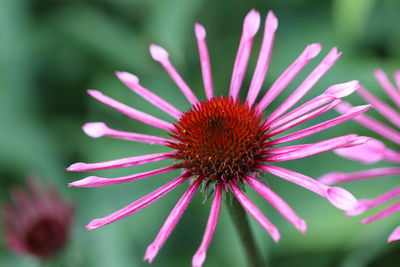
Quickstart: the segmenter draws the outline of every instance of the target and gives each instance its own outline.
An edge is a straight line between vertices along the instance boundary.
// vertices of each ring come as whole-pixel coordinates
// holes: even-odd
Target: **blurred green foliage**
[[[344,55],[306,98],[316,96],[332,84],[358,79],[375,94],[390,103],[372,76],[373,69],[379,67],[390,73],[400,66],[400,2],[396,0],[279,1],[177,0],[1,0],[0,8],[0,201],[7,202],[9,187],[22,182],[27,173],[35,173],[57,185],[62,192],[76,203],[77,209],[75,228],[68,250],[48,266],[91,266],[102,267],[148,266],[142,260],[145,249],[155,236],[159,228],[184,189],[180,188],[146,209],[123,220],[93,232],[85,232],[84,225],[92,219],[104,216],[153,190],[178,173],[159,176],[142,181],[102,188],[80,189],[67,189],[65,185],[86,175],[65,172],[65,167],[76,161],[93,162],[160,151],[158,147],[107,139],[90,139],[79,129],[86,121],[104,121],[115,128],[159,135],[163,133],[133,121],[93,100],[85,92],[85,88],[96,88],[125,103],[164,119],[168,118],[122,85],[112,73],[116,70],[128,71],[139,76],[143,85],[184,110],[190,107],[160,66],[152,60],[148,52],[148,45],[155,42],[169,51],[174,64],[199,97],[204,98],[193,26],[198,21],[206,27],[217,95],[227,94],[231,71],[240,36],[243,17],[252,8],[259,10],[264,17],[271,8],[279,18],[279,25],[269,72],[263,91],[291,63],[307,44],[320,41],[324,48],[318,59],[299,76],[270,108],[276,107],[301,81],[333,46],[338,46]],[[308,222],[309,230],[306,235],[299,234],[256,194],[248,190],[251,197],[274,223],[279,226],[283,238],[280,244],[273,244],[267,234],[253,221],[253,228],[260,244],[271,266],[398,266],[400,244],[386,244],[386,238],[400,218],[390,218],[368,225],[358,225],[359,218],[346,218],[326,201],[305,190],[274,177],[267,177],[269,185],[295,208],[298,214]],[[202,237],[210,205],[198,194],[156,260],[153,266],[189,266],[192,256]],[[204,266],[244,266],[244,254],[226,210],[222,208],[222,215]],[[331,153],[320,155],[284,164],[288,168],[316,177],[331,171],[351,171],[365,169],[361,164],[344,160]],[[371,197],[381,193],[398,183],[398,176],[380,180],[347,185],[357,197]],[[374,134],[350,122],[306,139],[310,142],[342,134],[354,132],[364,135]],[[0,266],[38,266],[34,259],[19,257],[8,252],[2,242],[0,246]],[[144,170],[148,166],[100,172],[97,175],[114,177]],[[254,68],[261,39],[259,34],[255,43],[248,73]],[[335,116],[333,112],[310,122],[315,123]],[[363,102],[356,96],[350,96],[349,101],[359,104]],[[244,85],[249,84],[250,74]]]

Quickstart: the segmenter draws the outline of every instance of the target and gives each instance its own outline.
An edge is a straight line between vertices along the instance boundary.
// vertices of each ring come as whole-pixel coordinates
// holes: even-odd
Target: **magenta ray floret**
[[[182,112],[140,84],[136,76],[126,72],[116,72],[117,77],[133,91],[176,120],[168,122],[125,105],[97,91],[89,90],[89,94],[101,102],[132,118],[159,129],[165,130],[170,138],[160,137],[111,129],[102,122],[88,123],[83,126],[84,132],[91,137],[98,138],[103,136],[165,146],[174,150],[167,152],[137,156],[97,163],[77,163],[70,166],[68,171],[84,171],[137,166],[167,159],[175,159],[174,163],[167,167],[115,178],[107,178],[92,176],[70,183],[69,186],[84,187],[104,186],[142,179],[177,169],[185,170],[183,174],[144,197],[121,209],[103,218],[94,220],[86,227],[89,231],[123,218],[149,205],[186,181],[192,182],[168,217],[154,241],[148,248],[144,258],[151,263],[173,230],[201,184],[214,195],[212,206],[203,239],[192,260],[192,266],[201,267],[217,225],[221,203],[224,194],[230,194],[237,199],[248,213],[267,231],[274,241],[279,242],[280,236],[277,227],[273,225],[240,188],[247,184],[263,197],[289,222],[301,232],[305,232],[308,228],[287,203],[257,178],[268,172],[307,189],[325,198],[336,207],[343,210],[352,210],[357,203],[352,194],[342,188],[327,186],[305,175],[279,167],[270,165],[277,162],[293,160],[310,156],[337,148],[351,147],[365,143],[369,138],[353,135],[346,135],[308,144],[285,145],[291,141],[301,139],[359,116],[372,106],[368,105],[350,108],[342,115],[322,123],[279,137],[275,137],[340,105],[341,99],[358,89],[359,83],[355,81],[333,85],[314,98],[297,107],[293,108],[317,83],[333,65],[341,54],[336,47],[332,49],[298,87],[267,119],[263,118],[263,112],[296,77],[312,59],[318,56],[322,48],[320,44],[309,44],[293,63],[279,76],[257,104],[270,64],[275,35],[278,25],[277,17],[270,11],[266,18],[263,38],[257,61],[247,94],[246,100],[242,102],[239,97],[252,49],[254,38],[260,27],[261,17],[258,11],[252,9],[244,19],[243,29],[233,68],[228,97],[215,97],[209,52],[206,42],[206,29],[196,22],[194,28],[198,49],[206,100],[200,101],[171,63],[168,52],[160,46],[150,44],[150,53],[153,59],[160,63],[184,95],[192,105],[189,110]],[[396,158],[396,153],[387,153],[386,157]]]

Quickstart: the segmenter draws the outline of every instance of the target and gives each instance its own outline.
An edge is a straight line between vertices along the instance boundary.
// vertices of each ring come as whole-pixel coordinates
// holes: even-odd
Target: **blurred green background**
[[[74,230],[68,247],[53,266],[90,266],[103,267],[148,266],[142,259],[146,248],[155,236],[169,212],[184,190],[182,186],[148,208],[113,224],[92,232],[86,232],[84,226],[92,219],[104,216],[132,202],[179,174],[162,175],[141,181],[101,188],[66,188],[68,182],[87,176],[87,173],[66,173],[65,168],[76,161],[94,162],[161,151],[160,147],[106,138],[90,139],[81,130],[81,124],[90,121],[103,121],[114,128],[164,136],[163,132],[133,121],[90,98],[86,93],[87,88],[97,89],[125,103],[164,119],[170,119],[123,86],[113,74],[118,69],[139,75],[142,84],[183,110],[190,106],[158,63],[153,61],[148,52],[149,43],[157,43],[167,49],[175,66],[200,98],[204,99],[196,42],[193,32],[193,24],[198,21],[206,27],[216,93],[226,95],[244,16],[252,8],[259,10],[264,20],[268,10],[273,10],[280,20],[270,67],[263,92],[309,43],[320,42],[324,48],[320,54],[271,106],[267,112],[277,106],[301,81],[334,45],[344,52],[340,60],[304,99],[316,96],[332,84],[357,79],[383,100],[390,102],[371,75],[374,68],[383,68],[391,77],[393,69],[400,68],[400,1],[356,0],[319,1],[315,0],[268,1],[188,0],[1,0],[0,7],[0,202],[9,201],[8,188],[23,182],[26,173],[34,173],[55,184],[64,196],[73,200],[77,208]],[[300,234],[261,198],[249,190],[249,194],[271,221],[280,228],[282,239],[278,245],[252,220],[257,239],[271,266],[399,266],[400,243],[386,244],[386,238],[398,223],[398,216],[366,225],[359,225],[360,217],[348,218],[319,196],[272,176],[267,176],[268,184],[287,201],[308,224],[309,229],[306,235]],[[152,266],[190,266],[192,256],[201,241],[211,202],[203,203],[201,194],[197,194],[182,219],[154,262]],[[245,255],[227,212],[223,206],[219,224],[204,266],[245,266]],[[341,159],[331,152],[280,165],[316,178],[327,172],[363,170],[369,166]],[[373,197],[398,184],[398,176],[344,185],[358,197]],[[348,133],[372,134],[352,121],[303,140],[309,142]],[[1,240],[0,247],[0,266],[41,266],[34,259],[22,257],[8,252]],[[89,174],[114,178],[166,164],[162,162],[145,166],[93,173]],[[249,84],[261,41],[261,33],[256,38],[245,86]],[[313,124],[336,116],[333,111],[308,123]],[[356,95],[346,99],[358,105],[364,102]]]

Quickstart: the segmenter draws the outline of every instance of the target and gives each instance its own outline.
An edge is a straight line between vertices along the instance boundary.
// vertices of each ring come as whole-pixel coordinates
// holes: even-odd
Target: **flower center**
[[[187,169],[191,175],[196,175],[205,179],[221,179],[225,181],[235,179],[239,179],[245,174],[258,171],[258,166],[265,154],[265,149],[268,145],[266,132],[268,129],[262,122],[262,115],[259,114],[245,103],[235,102],[231,98],[222,97],[209,100],[198,104],[182,115],[179,121],[174,124],[175,128],[171,136],[179,142],[169,145],[178,151],[173,157],[178,160],[177,166]]]

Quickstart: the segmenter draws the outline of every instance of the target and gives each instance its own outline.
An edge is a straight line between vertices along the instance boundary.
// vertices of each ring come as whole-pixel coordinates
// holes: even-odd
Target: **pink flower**
[[[116,72],[118,78],[129,88],[172,117],[174,122],[170,123],[125,105],[97,91],[89,90],[89,94],[96,99],[130,117],[149,125],[166,131],[170,138],[145,135],[112,129],[101,122],[88,123],[83,126],[83,130],[90,136],[96,138],[104,136],[166,146],[173,150],[169,152],[138,156],[98,163],[77,163],[70,166],[68,171],[86,171],[135,166],[167,159],[175,159],[175,163],[170,166],[142,173],[116,178],[104,178],[92,176],[69,184],[71,186],[90,187],[116,184],[144,178],[178,169],[184,170],[181,175],[149,194],[127,206],[103,218],[94,220],[87,225],[87,230],[93,230],[123,218],[149,205],[186,181],[191,181],[190,186],[171,212],[154,241],[148,248],[144,259],[151,263],[175,227],[201,183],[215,195],[203,240],[193,259],[193,266],[202,266],[215,229],[217,224],[223,192],[232,193],[246,210],[254,217],[276,242],[281,238],[278,230],[242,191],[240,185],[247,184],[264,198],[301,232],[305,232],[307,228],[305,222],[299,218],[289,205],[256,177],[268,172],[307,189],[327,199],[339,209],[350,210],[357,203],[353,195],[341,188],[327,186],[305,175],[273,165],[274,163],[302,158],[337,148],[355,146],[365,142],[369,139],[352,134],[309,144],[278,146],[282,144],[301,139],[356,117],[371,107],[371,105],[354,107],[345,114],[332,119],[298,131],[277,137],[278,135],[331,109],[341,102],[341,98],[350,94],[360,86],[356,81],[333,85],[320,95],[296,108],[291,110],[334,64],[341,54],[334,48],[325,56],[319,64],[284,102],[264,119],[264,111],[268,106],[287,86],[308,63],[320,53],[321,44],[309,44],[298,57],[276,80],[256,105],[256,101],[266,76],[272,52],[274,36],[278,23],[277,19],[271,11],[267,15],[261,48],[246,100],[242,102],[238,97],[249,59],[254,38],[260,26],[260,14],[252,9],[244,19],[243,30],[233,70],[230,86],[229,97],[216,97],[214,93],[210,59],[206,42],[206,30],[198,23],[194,28],[199,50],[200,60],[205,90],[206,100],[200,102],[172,64],[167,51],[156,45],[150,45],[151,56],[162,65],[192,106],[188,111],[183,112],[142,86],[136,76],[125,72]]]
[[[390,127],[364,114],[354,118],[356,122],[398,145],[400,144],[400,113],[376,97],[365,88],[360,87],[358,92],[366,101],[375,106],[376,110],[396,127]],[[361,162],[365,164],[372,164],[381,161],[400,163],[400,152],[387,148],[380,140],[372,139],[364,144],[356,147],[336,149],[335,153],[343,157]],[[321,177],[320,181],[327,184],[331,184],[352,181],[396,175],[400,175],[400,167],[389,167],[385,168],[378,168],[352,173],[345,173],[337,172],[329,173]],[[346,215],[351,216],[355,216],[387,202],[400,196],[400,187],[397,187],[373,199],[361,199],[353,209],[347,211]],[[384,90],[397,106],[400,107],[400,71],[396,71],[394,76],[397,84],[397,88],[391,83],[385,73],[381,70],[376,70],[374,73],[377,80]],[[361,223],[369,223],[386,217],[394,214],[400,211],[400,202],[398,202],[388,207],[374,216],[362,220]],[[388,238],[388,242],[392,242],[400,239],[400,226],[398,226]],[[337,106],[338,112],[345,113],[352,109],[351,105],[347,103],[342,103]]]
[[[52,257],[64,247],[68,240],[70,230],[73,217],[73,205],[60,198],[55,188],[44,185],[33,179],[27,180],[27,189],[21,187],[15,188],[11,193],[13,203],[5,207],[2,211],[4,219],[4,232],[5,242],[9,249],[17,253],[24,254],[29,254],[42,259],[46,259]]]

